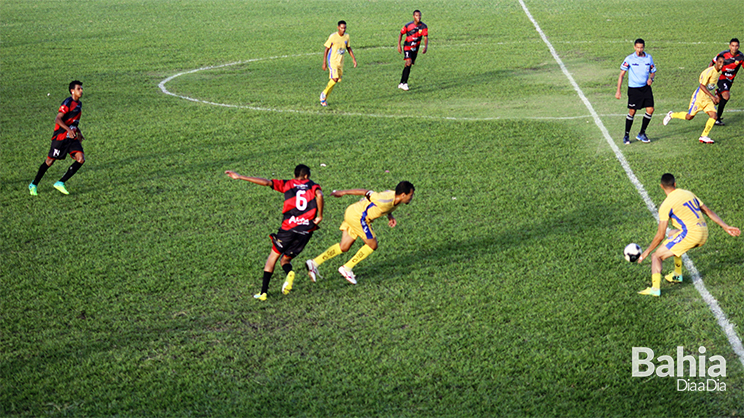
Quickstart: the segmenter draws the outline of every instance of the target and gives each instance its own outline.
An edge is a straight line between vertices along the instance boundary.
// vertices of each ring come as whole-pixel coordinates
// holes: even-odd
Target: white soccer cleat
[[[663,125],[666,126],[671,121],[672,117],[673,111],[669,111],[665,117],[664,117],[663,121]]]
[[[312,282],[316,282],[316,279],[322,279],[322,276],[319,274],[318,265],[314,260],[311,259],[306,261],[306,265],[309,277],[311,278]]]
[[[326,96],[324,92],[321,92],[320,95],[320,101],[326,101]]]
[[[398,86],[398,88],[403,90],[408,92],[409,88],[407,84],[408,83],[400,83]]]
[[[707,144],[713,144],[716,142],[710,138],[706,136],[702,136],[699,138],[699,142]]]
[[[355,277],[354,273],[349,269],[342,265],[338,270],[341,275],[350,283],[355,285],[357,283]]]

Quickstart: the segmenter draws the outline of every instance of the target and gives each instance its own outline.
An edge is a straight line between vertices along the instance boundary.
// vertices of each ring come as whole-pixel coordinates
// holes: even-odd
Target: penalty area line
[[[590,113],[598,127],[631,181],[644,201],[647,207],[657,221],[659,219],[656,207],[643,186],[634,173],[624,155],[616,145],[600,118],[587,98],[564,64],[553,46],[528,9],[523,0],[518,0],[521,6],[543,41],[547,46],[551,54]],[[732,348],[744,367],[744,347],[741,340],[737,334],[733,324],[729,320],[717,301],[706,288],[702,279],[692,260],[686,254],[682,257],[686,267],[690,273],[695,287],[715,317],[719,325],[725,334]]]

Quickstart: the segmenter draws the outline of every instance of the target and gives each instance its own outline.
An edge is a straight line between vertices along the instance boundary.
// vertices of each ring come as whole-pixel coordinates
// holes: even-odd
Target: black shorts
[[[723,79],[719,79],[717,85],[718,91],[730,91],[733,81],[734,80]]]
[[[78,152],[83,153],[83,149],[81,141],[74,139],[70,138],[66,138],[63,140],[52,140],[50,150],[47,157],[58,160],[64,160],[67,154],[73,154]]]
[[[290,258],[294,258],[301,253],[311,238],[314,231],[310,231],[302,233],[280,229],[276,234],[270,234],[273,248],[275,252],[282,254]]]
[[[412,66],[415,62],[417,57],[418,51],[419,50],[406,50],[408,51],[404,51],[404,59],[406,60],[410,59],[411,61]]]
[[[628,87],[628,109],[639,109],[651,107],[654,107],[654,100],[652,91],[651,86],[643,86],[645,87],[633,88]]]

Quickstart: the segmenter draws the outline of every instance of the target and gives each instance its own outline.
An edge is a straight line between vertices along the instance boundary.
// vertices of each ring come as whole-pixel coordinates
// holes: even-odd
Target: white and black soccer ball
[[[636,262],[642,253],[642,249],[637,243],[632,243],[627,245],[623,251],[625,259],[629,262]]]

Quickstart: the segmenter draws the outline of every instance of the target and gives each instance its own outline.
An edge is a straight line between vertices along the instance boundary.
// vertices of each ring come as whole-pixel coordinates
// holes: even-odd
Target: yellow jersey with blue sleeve
[[[375,234],[371,227],[371,222],[382,216],[390,213],[396,208],[395,203],[395,190],[389,190],[382,192],[372,192],[367,196],[363,197],[360,201],[351,205],[346,209],[344,221],[339,229],[347,232],[354,238],[361,236],[371,239],[375,238]]]
[[[323,46],[330,49],[326,58],[328,67],[338,69],[343,67],[343,60],[349,46],[350,36],[346,33],[340,36],[338,32],[333,32]]]
[[[659,208],[659,222],[670,221],[673,226],[680,231],[668,238],[662,245],[666,246],[675,256],[680,256],[690,249],[703,245],[707,241],[708,233],[707,224],[703,213],[700,208],[704,203],[691,192],[683,189],[676,189],[668,194],[666,198]]]
[[[701,85],[706,87],[710,92],[714,92],[716,88],[717,82],[721,74],[714,66],[709,67],[700,74],[698,87],[692,95],[688,112],[689,114],[693,115],[697,114],[700,110],[707,112],[712,111],[716,112],[715,105],[710,97],[701,90]]]

